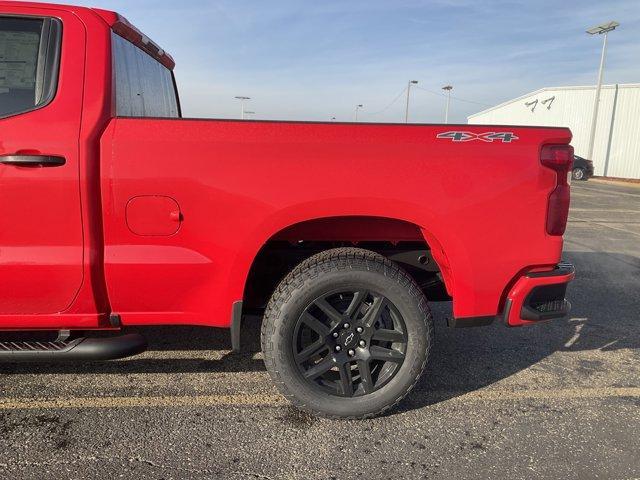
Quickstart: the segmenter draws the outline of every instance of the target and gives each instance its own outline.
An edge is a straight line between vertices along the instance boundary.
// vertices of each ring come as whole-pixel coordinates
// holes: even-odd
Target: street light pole
[[[411,86],[416,84],[419,82],[415,80],[412,80],[408,82],[407,93],[406,102],[405,119],[405,123],[408,123],[409,115],[409,110],[410,96]]]
[[[449,124],[449,111],[450,107],[451,91],[454,87],[450,85],[445,86],[441,88],[447,92],[447,96],[445,114],[445,124]]]
[[[355,110],[355,122],[358,122],[358,115],[359,109],[363,107],[363,105],[361,104],[357,104]]]
[[[593,152],[594,148],[600,97],[603,78],[603,74],[606,54],[608,33],[614,30],[619,24],[618,22],[613,21],[599,25],[586,31],[591,35],[603,35],[603,45],[598,75],[593,111],[587,158],[593,161]]]
[[[244,120],[245,118],[245,101],[249,100],[252,98],[245,96],[236,96],[233,98],[239,99],[241,102],[241,119]]]

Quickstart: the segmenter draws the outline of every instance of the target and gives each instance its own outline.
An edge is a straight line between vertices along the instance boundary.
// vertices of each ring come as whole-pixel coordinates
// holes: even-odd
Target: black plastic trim
[[[41,43],[39,55],[38,77],[37,80],[38,101],[36,108],[42,107],[50,103],[53,99],[56,93],[58,84],[61,50],[62,24],[60,20],[55,18],[45,18],[41,36]]]
[[[570,274],[575,273],[575,267],[570,263],[566,262],[562,262],[557,265],[555,269],[550,271],[532,272],[526,274],[526,277],[531,278],[549,277],[569,275]]]
[[[562,318],[566,316],[570,313],[572,305],[569,301],[565,299],[563,303],[562,309],[543,313],[539,313],[534,309],[527,306],[523,306],[521,313],[521,318],[525,320],[535,321],[539,321],[555,319]]]
[[[232,308],[231,329],[231,337],[232,351],[235,353],[239,353],[241,349],[241,329],[243,306],[243,302],[241,301],[234,302]]]
[[[508,320],[512,306],[512,299],[508,298],[507,297],[505,304],[501,317],[502,320],[505,325],[509,326],[508,321]]]
[[[487,316],[468,317],[456,318],[450,318],[448,321],[448,326],[452,328],[467,328],[485,326],[492,324],[496,317],[495,315],[491,315]]]
[[[66,159],[60,156],[38,155],[0,155],[0,163],[2,164],[13,165],[23,167],[57,167],[65,165]]]
[[[112,313],[109,317],[109,322],[112,327],[116,328],[120,328],[122,324],[121,321],[121,316],[118,314]]]
[[[146,338],[139,334],[128,334],[123,336],[94,338],[78,338],[57,349],[0,351],[0,362],[15,362],[19,363],[36,362],[70,362],[114,360],[140,354],[146,350],[147,344]]]
[[[526,320],[535,321],[547,320],[561,318],[567,315],[571,309],[571,304],[565,298],[567,286],[567,282],[542,285],[533,288],[524,300],[520,315],[522,319]],[[548,311],[540,311],[535,308],[535,304],[543,304],[548,302],[560,302],[560,308]]]
[[[176,96],[176,101],[178,112],[178,118],[182,119],[182,109],[179,92],[177,83],[175,77],[174,71],[172,69],[171,71],[172,83],[173,83],[175,98]]]

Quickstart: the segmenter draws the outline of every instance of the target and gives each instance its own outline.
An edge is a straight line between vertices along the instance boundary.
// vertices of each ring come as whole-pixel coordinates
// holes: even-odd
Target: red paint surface
[[[271,238],[285,238],[293,225],[311,220],[344,217],[359,218],[348,231],[349,240],[424,238],[431,247],[453,297],[456,318],[499,314],[508,287],[530,268],[551,269],[561,259],[562,237],[546,234],[547,202],[556,185],[556,172],[541,165],[539,156],[542,144],[567,144],[572,136],[567,129],[500,127],[520,137],[512,143],[474,141],[459,143],[436,138],[438,133],[456,129],[482,134],[497,127],[420,125],[139,119],[112,118],[110,43],[111,13],[82,8],[0,1],[0,13],[45,14],[60,17],[64,23],[62,73],[58,95],[48,107],[0,121],[0,156],[28,148],[68,157],[63,168],[24,171],[0,164],[1,229],[0,256],[0,328],[105,328],[109,312],[119,312],[124,324],[191,324],[229,326],[232,302],[242,299],[248,272],[259,249]],[[167,196],[179,203],[183,219],[178,231],[168,235],[142,235],[128,225],[127,208],[133,198]],[[366,238],[359,238],[358,222],[364,217],[400,220],[392,230],[383,223]],[[332,239],[332,234],[316,224],[308,231],[322,239]],[[153,211],[161,223],[163,207]],[[136,223],[147,222],[136,211]]]

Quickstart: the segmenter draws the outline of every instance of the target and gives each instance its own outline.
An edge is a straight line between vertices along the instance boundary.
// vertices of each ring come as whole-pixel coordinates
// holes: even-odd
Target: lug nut
[[[333,335],[334,338],[338,338],[339,336],[338,332],[334,332]]]
[[[340,345],[338,345],[335,347],[335,351],[337,352],[341,351],[341,349]]]
[[[353,350],[349,350],[348,353],[349,356],[353,356],[355,355],[355,351]]]
[[[351,326],[350,325],[349,323],[345,323],[343,326],[343,328],[347,329]]]
[[[363,332],[363,328],[361,327],[357,327],[356,331],[359,333],[362,333]]]
[[[364,340],[360,340],[359,343],[360,347],[364,347],[366,346],[366,342]]]

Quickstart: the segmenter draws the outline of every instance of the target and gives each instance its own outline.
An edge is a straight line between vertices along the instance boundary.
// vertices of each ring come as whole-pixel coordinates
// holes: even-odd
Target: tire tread
[[[383,414],[396,407],[416,385],[425,370],[433,341],[433,321],[431,312],[424,295],[412,277],[400,267],[382,255],[361,248],[344,247],[324,251],[310,257],[299,264],[280,282],[267,305],[261,329],[261,341],[265,365],[276,386],[283,396],[300,410],[326,418],[355,420],[372,418]],[[375,271],[399,283],[417,302],[427,333],[426,354],[422,363],[412,370],[413,380],[409,387],[391,403],[376,411],[360,415],[346,416],[330,414],[312,409],[291,392],[276,365],[276,351],[273,340],[276,330],[276,324],[278,313],[283,305],[291,300],[294,293],[309,281],[328,271],[364,268],[370,271]]]

